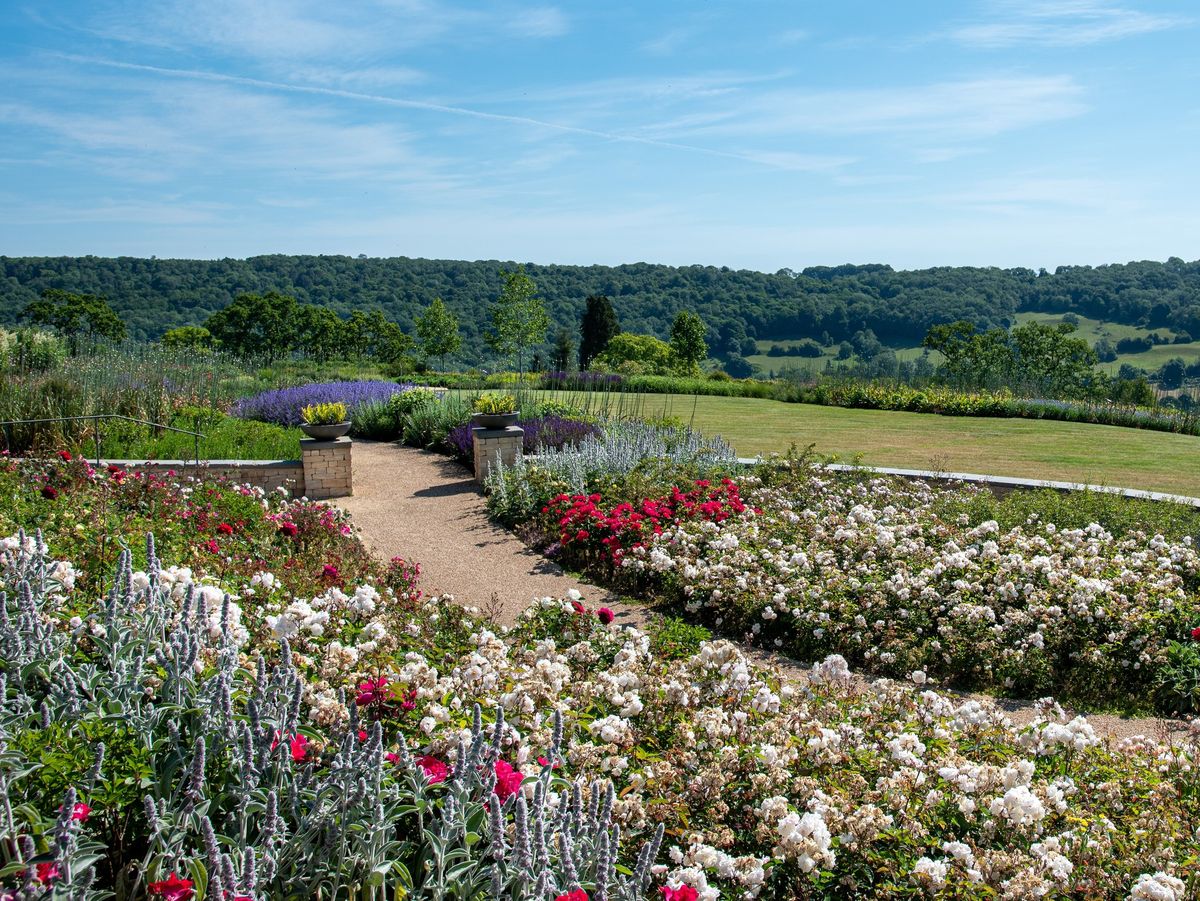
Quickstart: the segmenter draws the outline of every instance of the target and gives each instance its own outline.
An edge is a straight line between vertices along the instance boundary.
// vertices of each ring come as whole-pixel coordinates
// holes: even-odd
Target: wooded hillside
[[[526,265],[556,325],[576,328],[588,294],[608,294],[625,330],[665,336],[677,311],[696,310],[710,327],[710,348],[717,354],[739,350],[748,338],[826,338],[839,341],[869,327],[886,344],[918,344],[932,324],[967,319],[982,327],[1008,326],[1017,311],[1073,311],[1099,319],[1200,334],[1200,261],[1167,260],[1091,267],[1061,267],[1052,273],[1044,270],[954,267],[899,271],[885,265],[847,265],[770,273],[701,266],[675,267],[642,263],[615,266]],[[410,331],[418,312],[439,295],[462,321],[465,353],[481,350],[487,308],[502,288],[501,269],[515,267],[512,262],[272,255],[247,259],[197,260],[80,257],[0,258],[0,324],[15,324],[23,307],[47,287],[106,296],[128,325],[132,338],[151,339],[178,325],[199,324],[242,292],[262,292],[273,289],[345,314],[355,309],[379,309]]]

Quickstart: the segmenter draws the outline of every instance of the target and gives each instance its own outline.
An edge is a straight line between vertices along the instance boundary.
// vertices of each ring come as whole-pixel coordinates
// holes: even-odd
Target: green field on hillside
[[[745,358],[764,375],[772,370],[777,374],[786,369],[806,371],[813,375],[823,372],[828,360],[836,360],[837,346],[825,348],[822,357],[768,356],[767,352],[773,344],[788,348],[800,343],[799,339],[757,340],[759,353]],[[1100,364],[1099,369],[1114,375],[1124,363],[1152,372],[1177,356],[1189,364],[1200,360],[1200,340],[1182,344],[1164,344],[1140,353],[1119,354],[1115,361]],[[1114,344],[1124,338],[1146,337],[1155,332],[1169,337],[1173,334],[1167,329],[1149,329],[1079,316],[1075,335],[1086,340],[1091,345],[1105,338]],[[1062,314],[1039,312],[1016,313],[1014,324],[1018,325],[1033,321],[1055,324],[1062,322]],[[891,347],[900,361],[915,360],[926,351],[919,345]],[[942,358],[936,352],[930,355],[935,366]]]
[[[610,396],[612,403],[636,404],[636,412],[645,415],[667,414],[679,417],[706,433],[723,435],[742,456],[785,452],[793,443],[802,448],[814,443],[816,452],[850,461],[857,453],[867,465],[969,472],[1145,489],[1200,496],[1200,437],[1109,426],[1042,420],[954,417],[912,413],[835,408],[756,399],[671,395]],[[599,396],[562,391],[557,396],[596,407]]]
[[[1099,368],[1114,375],[1122,364],[1128,363],[1148,371],[1154,371],[1170,360],[1177,357],[1190,364],[1200,359],[1200,340],[1187,343],[1158,345],[1144,352],[1119,354],[1115,361],[1100,364]],[[1081,316],[1075,334],[1093,345],[1105,337],[1114,344],[1123,338],[1150,336],[1154,332],[1168,336],[1174,334],[1166,329],[1149,329],[1103,321]],[[1056,323],[1063,321],[1059,314],[1027,312],[1016,314],[1017,324],[1033,321]]]
[[[784,370],[805,371],[811,375],[817,375],[824,371],[827,361],[832,360],[837,365],[838,346],[823,348],[823,355],[818,357],[782,356],[769,356],[767,352],[774,344],[788,349],[799,344],[800,340],[781,339],[783,340],[760,340],[756,342],[760,352],[745,358],[754,366],[758,368],[760,377],[773,371],[778,375]],[[927,351],[919,345],[912,346],[899,346],[890,348],[900,361],[915,360]],[[935,365],[941,360],[941,354],[932,351],[930,358]]]

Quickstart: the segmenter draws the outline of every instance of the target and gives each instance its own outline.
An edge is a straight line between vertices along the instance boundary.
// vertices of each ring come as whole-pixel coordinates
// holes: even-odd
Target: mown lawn
[[[639,413],[676,415],[706,433],[723,435],[743,456],[786,451],[793,442],[802,448],[812,443],[820,454],[835,454],[848,462],[858,453],[865,464],[1014,476],[1156,490],[1200,496],[1200,438],[1146,430],[1041,420],[952,417],[913,413],[835,408],[755,399],[639,394],[636,403]]]

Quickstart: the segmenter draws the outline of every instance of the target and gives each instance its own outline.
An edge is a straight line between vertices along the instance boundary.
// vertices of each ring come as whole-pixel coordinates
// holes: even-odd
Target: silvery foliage
[[[648,464],[661,466],[684,465],[716,466],[734,464],[738,460],[734,449],[718,436],[709,438],[689,428],[666,428],[636,420],[610,420],[603,425],[598,435],[587,435],[576,445],[557,449],[546,447],[529,457],[519,454],[511,466],[505,467],[498,461],[493,461],[486,484],[489,489],[502,495],[512,491],[528,491],[527,469],[532,466],[566,486],[566,492],[588,494],[588,485],[596,480],[626,475]]]
[[[147,539],[147,580],[135,583],[130,553],[123,552],[111,591],[76,628],[67,628],[42,538],[20,537],[24,550],[4,553],[0,578],[0,867],[0,897],[81,899],[144,898],[148,882],[175,872],[194,881],[198,897],[229,898],[444,898],[547,899],[581,886],[594,898],[628,901],[645,895],[662,832],[643,847],[630,876],[616,873],[620,829],[612,821],[612,784],[570,782],[553,777],[552,764],[561,759],[562,725],[557,713],[550,762],[529,789],[498,803],[495,769],[505,732],[502,711],[485,727],[478,705],[445,784],[431,786],[402,740],[396,763],[386,762],[380,723],[360,724],[353,703],[345,728],[331,738],[318,764],[315,752],[294,763],[289,738],[300,734],[305,686],[284,641],[273,665],[259,657],[249,666],[231,639],[228,595],[218,611],[191,587],[180,600],[163,583],[152,537]],[[49,820],[35,808],[31,782],[37,768],[11,746],[22,731],[77,724],[89,719],[117,721],[151,754],[153,766],[140,812],[95,810],[88,828],[69,817],[76,799],[84,800],[105,775],[105,748],[98,744],[91,760],[80,761],[79,781]],[[121,848],[107,847],[89,835],[105,834],[95,823],[119,815],[129,824]],[[33,878],[38,862],[55,863],[59,874],[48,887]]]

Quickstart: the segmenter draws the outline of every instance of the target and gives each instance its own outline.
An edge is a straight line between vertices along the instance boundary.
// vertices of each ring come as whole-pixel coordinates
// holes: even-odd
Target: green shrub
[[[713,635],[707,628],[672,616],[662,616],[656,624],[656,628],[650,632],[650,648],[655,656],[667,661],[683,659],[699,652],[701,643],[712,639]]]
[[[397,438],[400,434],[402,419],[391,406],[390,402],[371,401],[359,405],[353,412],[351,434],[356,437],[378,440],[389,440]]]
[[[1157,690],[1159,703],[1163,709],[1183,714],[1194,714],[1200,711],[1200,641],[1188,644],[1172,641],[1167,645],[1167,661],[1159,671]]]
[[[62,364],[68,356],[66,342],[48,332],[32,329],[19,329],[15,331],[0,330],[0,370],[15,373],[40,373],[48,371]]]
[[[417,407],[405,418],[401,436],[404,443],[411,446],[432,448],[442,445],[451,429],[468,421],[471,414],[471,406],[461,398],[448,398],[438,403],[426,406]]]
[[[411,389],[392,396],[388,403],[390,408],[400,420],[417,410],[427,408],[438,403],[440,399],[438,393],[424,387]]]

